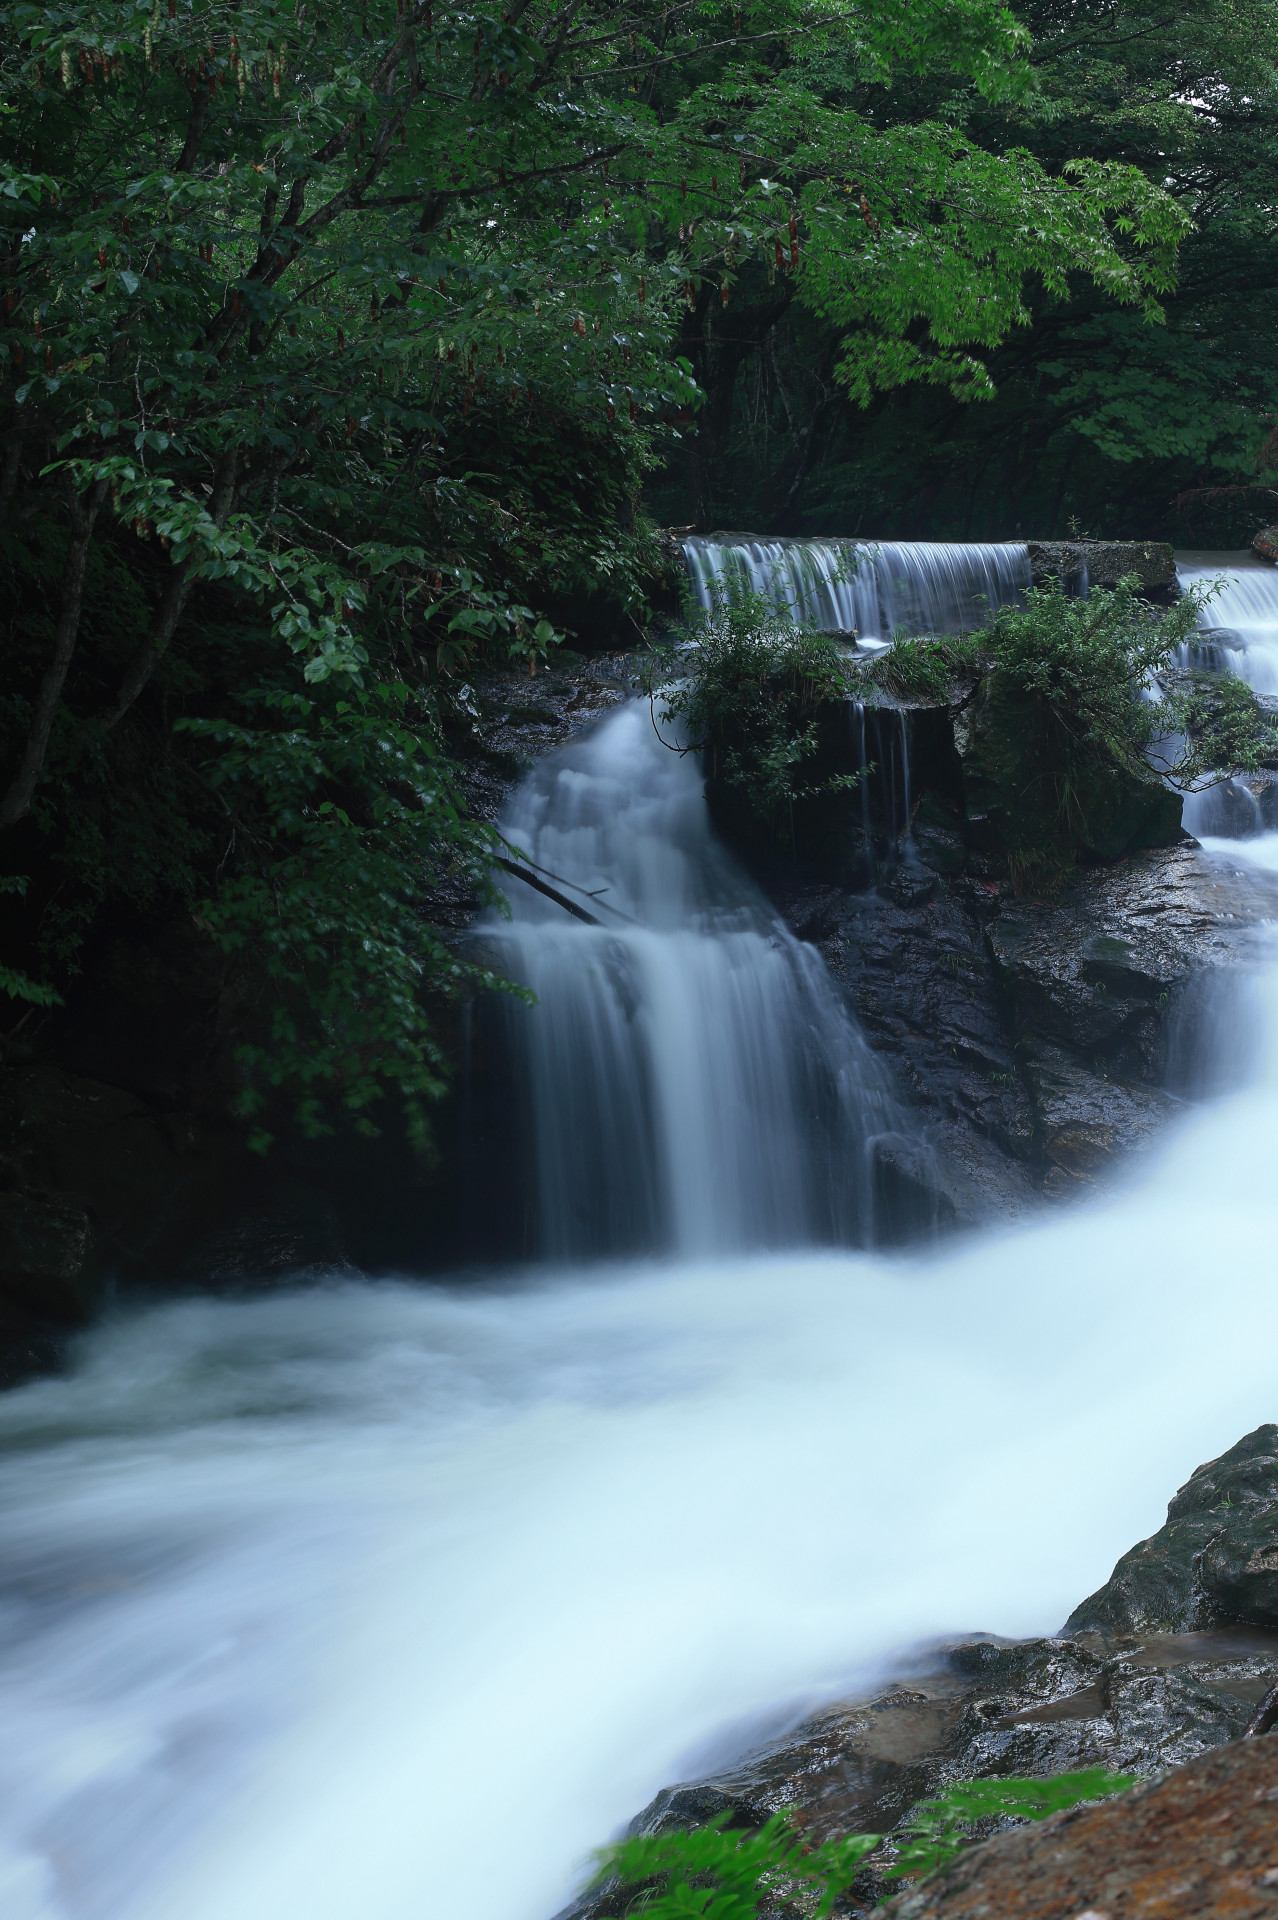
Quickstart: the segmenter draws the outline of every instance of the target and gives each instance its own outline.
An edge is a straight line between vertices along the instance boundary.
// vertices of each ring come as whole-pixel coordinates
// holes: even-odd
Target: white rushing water
[[[1198,658],[1185,660],[1187,664],[1211,665],[1238,675],[1261,694],[1278,694],[1278,568],[1248,551],[1231,552],[1185,552],[1176,554],[1178,576],[1183,586],[1221,583],[1199,614],[1199,626],[1212,635],[1214,645],[1194,650]]]
[[[604,924],[587,926],[523,883],[509,882],[511,921],[490,917],[484,929],[499,971],[536,992],[535,1008],[503,1003],[514,1087],[527,1103],[522,1133],[534,1152],[539,1250],[552,1258],[665,1249],[688,1255],[875,1238],[875,1147],[899,1137],[903,1122],[887,1076],[850,1016],[815,949],[797,940],[711,832],[698,760],[664,745],[647,702],[633,702],[531,774],[501,825],[508,840]]]
[[[1178,577],[1183,587],[1198,585],[1213,589],[1197,618],[1204,642],[1181,650],[1180,666],[1236,674],[1262,696],[1278,695],[1278,568],[1250,552],[1184,552],[1176,555]],[[1238,776],[1186,798],[1183,816],[1185,828],[1199,837],[1256,835],[1274,824],[1275,807],[1264,807],[1266,780]]]
[[[85,1336],[71,1373],[0,1395],[0,1915],[19,1920],[545,1920],[573,1889],[582,1859],[657,1789],[780,1712],[866,1677],[931,1635],[1054,1629],[1130,1544],[1159,1525],[1167,1498],[1194,1466],[1278,1411],[1278,1299],[1268,1273],[1278,1220],[1271,1161],[1278,1106],[1278,969],[1270,967],[1241,1011],[1254,1084],[1195,1115],[1136,1184],[1108,1200],[907,1259],[853,1252],[732,1253],[569,1268],[553,1262],[495,1283],[304,1286],[248,1301],[192,1299],[131,1312]],[[711,853],[674,756],[651,791],[625,715],[532,782],[517,813],[529,852],[593,895],[599,882],[691,959],[693,1002],[759,1052],[712,1097],[696,1034],[646,1070],[676,1088],[652,1137],[697,1118],[649,1181],[668,1196],[672,1238],[697,1248],[707,1220],[731,1242],[757,1202],[742,1182],[770,1177],[734,1143],[751,1118],[773,1142],[814,1137],[793,1085],[751,1022],[781,1018],[850,1063],[860,1058],[855,1028],[829,1026],[824,990]],[[505,938],[548,969],[548,1003],[575,973],[601,1027],[676,990],[635,929],[561,928],[532,906]],[[749,988],[694,945],[756,941],[746,964],[780,987]],[[620,786],[615,830],[596,816],[610,768]],[[560,1071],[581,1059],[567,1012]],[[630,1072],[650,1042],[631,1038],[616,1057]],[[1278,842],[1247,842],[1257,860],[1278,862]],[[595,1088],[571,1124],[604,1108]]]
[[[1015,601],[1030,583],[1030,564],[1025,543],[874,542],[851,540],[776,540],[729,536],[691,536],[682,546],[698,604],[708,610],[723,582],[735,580],[820,630],[857,634],[862,641],[888,643],[899,629],[909,633],[955,632],[982,625],[999,606]]]

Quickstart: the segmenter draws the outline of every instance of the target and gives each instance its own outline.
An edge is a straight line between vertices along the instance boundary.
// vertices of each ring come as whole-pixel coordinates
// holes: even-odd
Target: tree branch
[[[98,717],[98,726],[103,733],[113,727],[130,707],[152,676],[172,637],[186,604],[192,583],[188,562],[170,569],[151,631],[126,666],[114,699]],[[235,448],[225,451],[218,465],[209,514],[220,532],[225,525],[234,497],[237,456]]]
[[[12,826],[27,814],[45,758],[52,726],[78,636],[83,599],[85,574],[95,521],[109,484],[106,479],[97,480],[83,501],[76,491],[72,478],[66,474],[64,484],[71,524],[71,538],[64,571],[62,603],[54,643],[53,653],[38,690],[32,724],[21,764],[0,802],[0,828]]]

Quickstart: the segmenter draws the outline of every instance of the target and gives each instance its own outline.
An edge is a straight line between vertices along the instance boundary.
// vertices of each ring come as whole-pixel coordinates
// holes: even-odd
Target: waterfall
[[[916,634],[961,631],[983,625],[994,608],[1015,601],[1031,581],[1028,550],[1024,543],[878,543],[855,540],[773,540],[723,535],[688,538],[682,545],[696,600],[706,610],[711,606],[716,585],[735,580],[819,630],[856,634],[864,641],[888,642],[898,630]]]
[[[876,1237],[876,1149],[906,1130],[883,1068],[843,1003],[815,949],[795,938],[711,831],[697,757],[673,752],[658,738],[647,703],[636,701],[536,769],[518,792],[501,826],[506,837],[603,923],[585,926],[556,903],[513,881],[507,885],[511,919],[490,916],[481,932],[498,971],[533,990],[536,1004],[497,1007],[532,1158],[538,1252],[561,1259],[662,1249],[685,1255],[827,1242],[864,1243]]]
[[[509,1009],[541,1140],[536,1176],[542,1236],[564,1256],[478,1282],[307,1280],[258,1298],[185,1298],[121,1308],[77,1341],[65,1371],[0,1396],[0,1908],[5,1920],[547,1919],[578,1884],[590,1851],[731,1728],[739,1747],[800,1706],[847,1696],[941,1635],[1048,1633],[1160,1519],[1170,1490],[1278,1408],[1278,1302],[1264,1257],[1278,1236],[1272,1141],[1278,1122],[1278,959],[1203,1033],[1249,1079],[1188,1118],[1120,1189],[1071,1211],[896,1257],[844,1248],[759,1254],[761,1245],[868,1232],[867,1146],[897,1123],[889,1094],[811,951],[792,939],[708,832],[696,769],[657,743],[644,708],[631,705],[532,775],[504,825],[532,861],[603,924],[586,926],[524,889],[480,937],[543,997],[537,1010]],[[1230,843],[1228,860],[1278,870],[1278,835]],[[651,1257],[583,1266],[590,1247]],[[891,790],[909,794],[903,732]]]
[[[1223,585],[1199,612],[1199,627],[1211,637],[1209,644],[1186,650],[1183,664],[1233,672],[1262,694],[1278,694],[1278,567],[1248,552],[1177,553],[1177,574],[1182,587],[1222,579]]]
[[[1219,581],[1223,583],[1199,612],[1198,623],[1204,641],[1180,649],[1180,667],[1235,674],[1262,696],[1278,694],[1278,568],[1247,551],[1177,553],[1177,575],[1182,587]],[[1184,827],[1198,837],[1242,837],[1278,826],[1278,790],[1264,777],[1236,777],[1185,799]]]

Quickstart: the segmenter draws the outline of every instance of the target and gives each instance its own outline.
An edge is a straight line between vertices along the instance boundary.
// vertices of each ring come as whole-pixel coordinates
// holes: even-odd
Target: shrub
[[[758,1830],[726,1830],[727,1813],[696,1829],[632,1837],[599,1852],[597,1882],[620,1882],[617,1892],[623,1899],[633,1889],[624,1910],[650,1920],[753,1920],[761,1913],[794,1910],[808,1920],[822,1920],[885,1838],[874,1834],[852,1835],[811,1848],[784,1811]],[[991,1820],[1037,1820],[1080,1803],[1111,1797],[1135,1785],[1135,1778],[1095,1768],[1038,1779],[1013,1778],[963,1782],[920,1804],[893,1840],[893,1859],[879,1870],[883,1878],[923,1877],[942,1869],[976,1837],[972,1829]]]

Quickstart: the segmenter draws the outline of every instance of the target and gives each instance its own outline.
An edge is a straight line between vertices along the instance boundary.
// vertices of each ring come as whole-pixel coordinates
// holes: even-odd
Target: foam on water
[[[909,1259],[835,1251],[537,1269],[495,1285],[304,1285],[259,1300],[186,1300],[123,1316],[84,1337],[74,1370],[0,1397],[0,1704],[0,1911],[11,1920],[544,1920],[573,1888],[583,1856],[709,1745],[867,1677],[931,1636],[982,1629],[1011,1634],[1055,1628],[1127,1547],[1159,1524],[1167,1497],[1195,1465],[1278,1412],[1278,1300],[1269,1273],[1278,1224],[1271,1151],[1278,1114],[1278,967],[1267,967],[1233,1017],[1248,1021],[1251,1086],[1196,1113],[1141,1179],[1107,1201]]]

